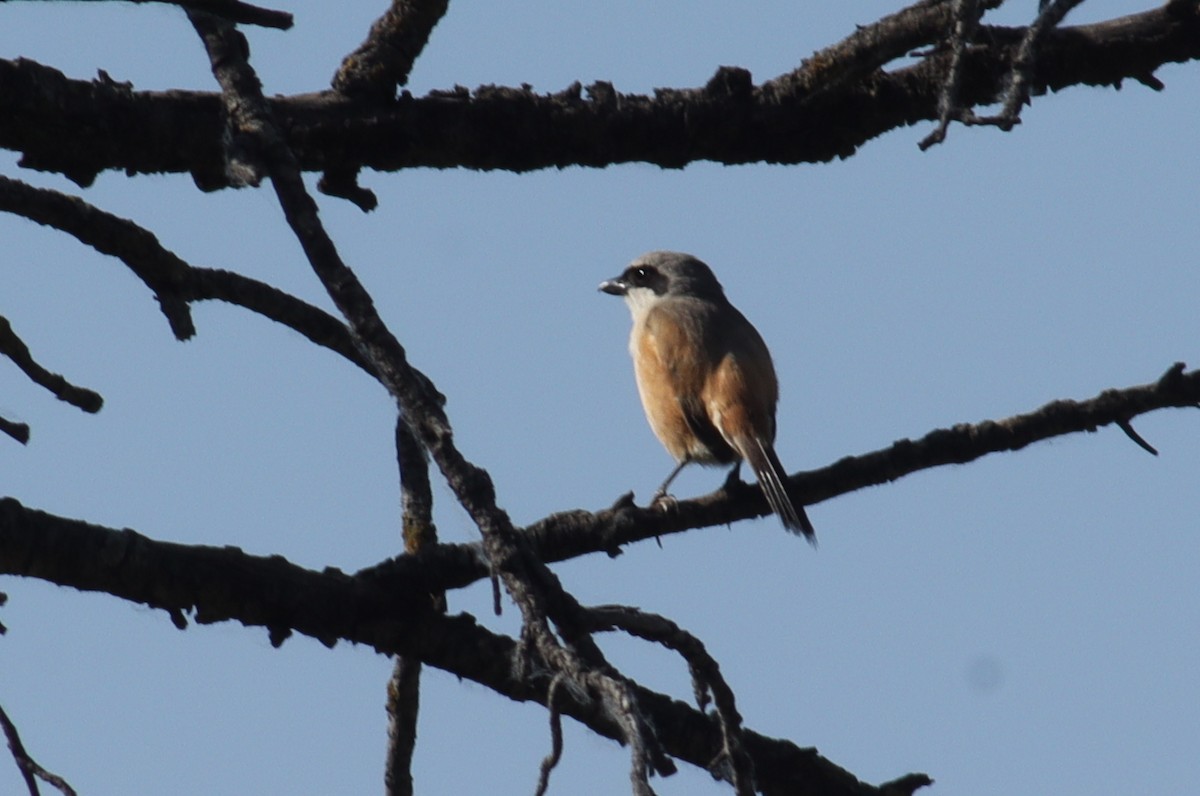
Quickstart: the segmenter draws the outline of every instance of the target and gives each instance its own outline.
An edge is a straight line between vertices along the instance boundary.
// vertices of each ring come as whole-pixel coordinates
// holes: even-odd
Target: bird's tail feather
[[[785,489],[783,481],[783,467],[771,446],[763,444],[761,440],[753,439],[746,447],[746,459],[755,473],[762,491],[773,511],[780,519],[785,528],[792,533],[803,534],[810,543],[816,545],[815,530],[806,514],[803,505],[796,504]]]

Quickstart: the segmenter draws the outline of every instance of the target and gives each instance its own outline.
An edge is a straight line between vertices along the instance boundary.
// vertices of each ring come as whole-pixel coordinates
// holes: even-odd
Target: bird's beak
[[[626,283],[621,278],[613,278],[600,283],[598,289],[602,292],[612,295],[623,296],[627,293],[628,287]]]

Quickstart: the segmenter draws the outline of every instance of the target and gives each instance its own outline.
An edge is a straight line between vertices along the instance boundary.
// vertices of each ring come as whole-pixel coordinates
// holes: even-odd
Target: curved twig
[[[753,763],[744,750],[741,739],[742,718],[736,707],[734,694],[721,673],[718,662],[710,655],[701,641],[665,617],[628,606],[608,605],[588,608],[587,613],[596,630],[619,629],[640,638],[658,643],[680,654],[687,663],[692,674],[699,707],[703,712],[707,694],[712,693],[723,741],[722,750],[708,767],[713,774],[731,782],[738,796],[751,796],[755,793]]]

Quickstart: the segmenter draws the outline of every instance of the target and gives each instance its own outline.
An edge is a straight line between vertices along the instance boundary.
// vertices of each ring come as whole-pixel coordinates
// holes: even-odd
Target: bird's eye
[[[637,267],[630,270],[630,281],[632,284],[640,286],[645,285],[651,280],[651,270],[645,267]]]

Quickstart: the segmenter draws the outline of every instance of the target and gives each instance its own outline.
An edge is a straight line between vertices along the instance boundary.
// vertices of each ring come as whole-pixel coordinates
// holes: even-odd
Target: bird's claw
[[[673,496],[664,492],[659,492],[655,494],[650,503],[650,507],[657,509],[663,512],[668,512],[674,510],[678,504],[678,500]]]

